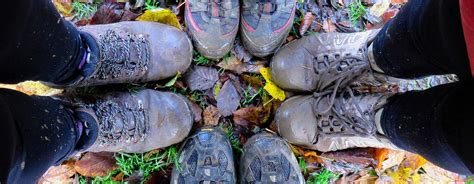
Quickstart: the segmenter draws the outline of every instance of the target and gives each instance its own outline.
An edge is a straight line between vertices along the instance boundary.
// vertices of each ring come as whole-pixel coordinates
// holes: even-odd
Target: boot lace
[[[148,70],[147,66],[150,59],[150,42],[142,35],[129,34],[121,35],[113,30],[107,30],[105,33],[100,35],[98,41],[100,52],[100,60],[98,70],[92,77],[94,79],[103,80],[121,78],[130,78],[133,76],[138,76],[144,73]]]
[[[351,134],[373,135],[376,131],[375,127],[370,125],[374,123],[374,119],[370,112],[363,111],[360,105],[360,102],[356,100],[354,93],[350,87],[340,88],[351,81],[356,74],[367,71],[365,66],[358,63],[364,63],[364,56],[360,57],[347,55],[346,56],[337,58],[334,62],[329,63],[327,59],[323,60],[326,67],[330,69],[334,68],[338,74],[334,75],[321,75],[324,76],[332,76],[332,79],[320,79],[317,89],[325,89],[321,92],[314,92],[313,97],[315,98],[314,109],[313,111],[318,120],[317,124],[322,133],[328,133],[335,132]],[[336,96],[338,92],[342,92],[349,95],[346,101],[340,100],[336,100]],[[351,104],[355,107],[355,111],[348,108]],[[314,71],[321,71],[317,67]],[[328,87],[333,84],[333,86]]]
[[[129,143],[131,142],[136,143],[144,140],[149,129],[147,112],[144,107],[141,101],[132,96],[133,102],[123,102],[124,105],[120,105],[113,99],[101,99],[96,102],[97,103],[85,105],[86,108],[93,109],[99,121],[99,134],[97,138],[99,145],[107,145],[121,143],[125,142]]]

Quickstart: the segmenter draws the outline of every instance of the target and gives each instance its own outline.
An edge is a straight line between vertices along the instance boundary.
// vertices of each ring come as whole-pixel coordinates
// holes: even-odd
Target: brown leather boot
[[[368,54],[368,43],[377,35],[378,29],[369,31],[356,33],[325,33],[308,36],[292,42],[282,47],[274,56],[271,63],[271,73],[274,81],[278,86],[287,90],[305,92],[322,91],[339,87],[343,88],[358,76],[370,70]]]
[[[367,95],[355,95],[349,89],[337,96],[334,95],[332,90],[325,93],[316,93],[317,96],[299,96],[293,97],[285,101],[276,112],[275,119],[280,135],[290,142],[296,144],[312,149],[325,152],[357,147],[373,147],[397,149],[389,140],[377,131],[376,119],[376,115],[386,102],[391,95],[383,95],[379,94]]]
[[[79,103],[81,107],[74,111],[78,118],[85,125],[85,129],[84,133],[94,135],[86,135],[95,140],[91,146],[84,151],[100,152],[104,151],[111,152],[121,152],[138,153],[169,146],[182,141],[189,133],[193,123],[193,116],[189,106],[185,98],[177,94],[146,89],[135,93],[110,93],[92,100],[81,99]]]
[[[73,87],[98,85],[120,83],[136,83],[160,80],[174,76],[179,72],[184,73],[191,64],[192,56],[192,45],[185,33],[173,27],[159,23],[134,21],[102,25],[92,25],[79,28],[83,40],[88,48],[88,52],[83,61],[78,67],[80,71],[79,77],[64,85],[52,85],[60,87],[73,86]]]

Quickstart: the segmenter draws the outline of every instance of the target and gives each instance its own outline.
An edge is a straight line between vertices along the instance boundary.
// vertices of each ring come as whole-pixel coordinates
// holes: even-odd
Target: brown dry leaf
[[[106,24],[118,22],[120,21],[124,12],[123,7],[123,5],[119,3],[106,2],[101,4],[97,11],[93,16],[91,19],[90,23],[91,25],[98,24]]]
[[[375,160],[374,161],[375,150],[371,148],[356,148],[358,149],[353,149],[345,150],[334,152],[327,152],[322,154],[321,156],[327,158],[335,160],[349,163],[358,164],[364,167],[367,167],[373,164]]]
[[[191,109],[193,113],[194,118],[194,122],[200,122],[202,119],[202,115],[203,111],[200,106],[195,103],[196,102],[188,101],[191,107]]]
[[[242,75],[242,79],[250,84],[251,86],[256,87],[263,87],[264,85],[262,81],[259,77],[255,76],[253,76],[245,74],[246,75]]]
[[[390,3],[393,4],[405,4],[409,1],[407,0],[390,0]]]
[[[74,167],[78,173],[84,176],[91,177],[95,177],[99,176],[101,177],[105,176],[111,171],[117,168],[118,168],[115,158],[113,157],[114,153],[104,152],[95,153],[93,152],[87,152],[82,158],[75,163]]]
[[[239,107],[240,103],[241,97],[237,91],[237,90],[231,80],[227,80],[224,84],[218,94],[216,99],[217,101],[217,107],[220,113],[225,117],[232,115],[232,111],[233,112]]]
[[[238,109],[237,111],[233,112],[233,119],[234,123],[242,126],[247,127],[251,124],[253,124],[258,125],[265,117],[264,108],[260,106],[258,107],[251,107]]]
[[[437,166],[430,163],[428,163],[423,166],[423,168],[426,172],[426,174],[421,174],[420,177],[420,181],[423,181],[423,183],[464,183],[463,180],[460,175],[457,174],[443,169]]]
[[[319,155],[314,151],[307,151],[304,153],[304,157],[308,164],[309,163],[323,163],[323,161]]]
[[[216,65],[218,66],[225,69],[225,70],[229,70],[234,72],[238,74],[241,74],[245,72],[250,73],[259,73],[260,68],[262,68],[264,67],[264,63],[262,62],[257,62],[254,64],[249,63],[245,63],[240,60],[235,56],[232,56],[219,63]]]
[[[310,28],[312,23],[316,17],[311,13],[313,12],[306,12],[303,18],[300,23],[300,26],[298,30],[300,34],[300,35],[304,35],[309,28]]]
[[[58,166],[53,166],[48,169],[38,181],[38,184],[42,184],[61,183],[72,183],[74,179],[72,178],[76,172],[74,168],[74,162],[72,161],[68,161]]]
[[[53,4],[54,4],[56,8],[59,12],[61,14],[65,17],[69,17],[73,15],[72,13],[73,9],[72,4],[72,0],[53,0]]]
[[[217,81],[218,81],[219,77],[218,71],[215,68],[203,66],[195,66],[189,71],[185,77],[185,81],[188,86],[192,91],[197,90],[206,90],[212,88]]]
[[[388,150],[388,151],[385,156],[386,158],[384,159],[375,157],[378,162],[377,164],[381,164],[381,166],[376,168],[379,172],[384,172],[388,169],[393,167],[396,166],[400,165],[405,158],[407,152],[402,151]],[[383,156],[379,156],[382,157],[384,157]]]
[[[377,164],[376,169],[380,170],[382,167],[383,162],[387,159],[388,159],[388,156],[389,150],[384,148],[376,148],[375,151],[375,160],[377,160]]]
[[[205,125],[211,125],[213,126],[218,125],[221,114],[220,114],[218,109],[214,106],[213,105],[209,105],[204,111],[203,113]]]

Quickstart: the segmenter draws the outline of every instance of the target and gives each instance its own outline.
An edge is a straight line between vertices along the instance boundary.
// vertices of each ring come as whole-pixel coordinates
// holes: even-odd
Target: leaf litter
[[[194,70],[164,81],[139,85],[125,85],[118,87],[93,87],[82,89],[86,94],[125,88],[131,91],[146,88],[168,90],[187,96],[193,109],[195,121],[204,123],[196,123],[194,129],[206,125],[218,126],[224,129],[230,140],[235,154],[241,154],[243,145],[250,136],[264,129],[277,131],[273,117],[277,108],[289,93],[278,88],[272,81],[268,66],[269,58],[254,58],[245,49],[238,37],[231,52],[223,59],[213,61],[205,58],[195,51],[193,60]],[[440,169],[418,156],[400,151],[371,148],[364,148],[322,153],[291,145],[293,151],[298,158],[308,183],[393,182],[401,182],[438,181],[451,182],[464,180],[459,175]],[[407,0],[390,0],[387,7],[387,0],[298,0],[294,24],[287,41],[322,32],[352,32],[379,27],[392,18]],[[75,177],[78,181],[106,182],[110,183],[122,181],[154,181],[169,182],[170,173],[178,154],[176,148],[179,144],[174,146],[141,154],[125,154],[121,153],[95,158],[100,165],[94,166],[85,163],[95,154],[85,153],[80,159],[67,161],[44,174],[43,178],[59,178],[64,181],[69,181]],[[179,6],[178,2],[160,2],[152,0],[138,0],[136,4],[128,2],[107,1],[99,4],[76,2],[76,9],[74,9],[70,0],[52,0],[63,16],[81,26],[89,24],[103,24],[131,20],[151,21],[163,23],[179,28],[183,28],[183,6]],[[375,89],[359,86],[362,91],[369,92],[422,89],[457,80],[450,77],[438,76],[415,81],[399,81],[394,88],[379,86]],[[0,87],[14,89],[30,94],[53,95],[63,93],[32,82],[25,85],[0,85]],[[131,164],[134,159],[149,157],[150,155],[166,164],[159,169],[152,167],[145,162]],[[84,5],[98,8],[94,14],[84,14],[88,9],[77,10]],[[77,171],[93,177],[80,176]],[[114,159],[119,168],[109,171],[117,166],[113,164]],[[76,162],[78,167],[74,168]]]

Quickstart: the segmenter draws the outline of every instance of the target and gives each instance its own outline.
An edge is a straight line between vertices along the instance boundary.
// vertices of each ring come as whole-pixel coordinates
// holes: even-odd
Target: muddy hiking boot
[[[203,128],[195,134],[187,139],[180,151],[179,166],[173,169],[171,183],[175,184],[208,183],[237,183],[235,167],[231,144],[223,131],[218,128]],[[260,133],[250,138],[244,146],[244,152],[240,160],[240,175],[238,179],[241,183],[304,183],[304,179],[296,159],[286,142],[279,137],[268,133]]]
[[[179,162],[179,167],[175,166],[172,173],[171,183],[174,184],[217,183],[236,183],[236,176],[234,158],[231,145],[225,133],[218,128],[212,128],[203,128],[193,135],[187,138],[180,151]]]
[[[213,59],[217,59],[221,58],[231,50],[238,30],[240,10],[239,4],[239,0],[191,0],[186,1],[185,14],[185,23],[194,43],[196,50],[202,55],[207,58]]]
[[[49,84],[54,86],[63,87],[71,86],[75,87],[80,86],[86,86],[121,83],[134,83],[155,81],[171,77],[176,75],[178,71],[184,73],[190,65],[192,60],[192,45],[186,34],[176,28],[166,25],[158,23],[133,21],[102,25],[92,25],[79,28],[81,32],[81,37],[87,47],[88,52],[78,67],[80,71],[79,76],[67,84]]]
[[[280,135],[291,143],[304,146],[308,148],[324,152],[357,147],[372,147],[398,149],[385,137],[379,133],[381,128],[377,126],[376,122],[380,122],[381,110],[391,95],[385,94],[355,95],[350,88],[346,88],[343,92],[336,96],[335,90],[329,90],[326,92],[305,96],[296,96],[286,100],[276,112],[275,119]]]
[[[295,13],[296,0],[243,0],[241,16],[241,37],[245,48],[253,55],[260,57],[268,56],[276,51],[285,41],[292,27]]]
[[[163,92],[147,89],[134,93],[123,92],[121,93],[111,93],[98,97],[90,99],[80,99],[78,103],[80,108],[75,109],[75,113],[79,121],[83,123],[84,127],[83,135],[90,138],[91,143],[83,143],[89,145],[81,150],[85,151],[100,152],[104,151],[109,152],[117,152],[140,153],[159,148],[163,148],[182,141],[188,135],[193,123],[193,116],[187,101],[183,96],[168,92]]]
[[[240,161],[240,183],[244,184],[257,183],[261,184],[268,183],[291,184],[303,184],[305,181],[298,163],[287,142],[278,136],[265,132],[253,136],[248,140],[244,146],[244,152]]]
[[[292,91],[305,92],[310,92],[314,91],[319,92],[329,89],[334,89],[338,88],[342,89],[359,76],[371,70],[371,65],[369,61],[370,52],[369,51],[369,44],[377,34],[378,30],[355,33],[325,33],[308,36],[285,45],[273,56],[271,64],[271,72],[274,82],[281,88]]]

